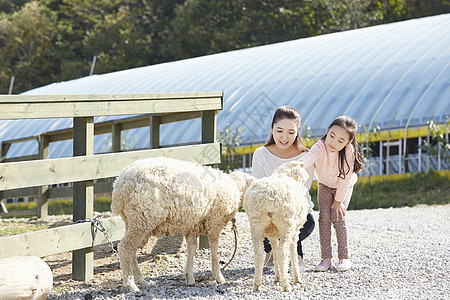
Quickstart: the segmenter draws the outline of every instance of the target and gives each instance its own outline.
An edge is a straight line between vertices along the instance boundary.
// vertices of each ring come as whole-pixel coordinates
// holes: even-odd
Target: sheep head
[[[250,174],[243,172],[239,171],[235,171],[229,174],[229,175],[236,183],[240,192],[243,193],[246,191],[248,186],[246,182],[247,179],[253,178]]]
[[[283,164],[274,171],[274,174],[278,174],[280,175],[284,174],[285,176],[289,176],[302,183],[303,184],[308,178],[308,174],[306,170],[298,164],[294,165],[289,162]]]

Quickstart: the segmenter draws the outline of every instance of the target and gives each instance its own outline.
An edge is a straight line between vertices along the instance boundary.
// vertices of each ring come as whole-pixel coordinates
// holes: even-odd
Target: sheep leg
[[[298,244],[294,243],[290,243],[290,255],[291,267],[294,283],[300,283],[300,276],[298,262],[297,252],[296,245]]]
[[[132,260],[132,264],[133,270],[134,279],[135,283],[139,284],[142,288],[145,288],[150,286],[150,284],[145,280],[140,268],[137,262],[137,259],[136,252],[134,252],[134,256]]]
[[[292,291],[292,288],[288,280],[288,250],[290,242],[291,239],[286,238],[286,234],[284,233],[280,233],[280,242],[279,247],[277,252],[280,272],[280,281],[282,288],[284,292],[288,292]]]
[[[297,250],[298,234],[294,234],[292,241],[290,244],[290,256],[291,266],[294,282],[295,283],[301,283],[301,282],[298,263]],[[294,231],[298,233],[298,230]]]
[[[194,257],[196,252],[197,246],[197,236],[192,233],[189,233],[185,235],[185,236],[187,247],[187,260],[184,274],[187,286],[195,286],[195,280],[193,274],[193,269]]]
[[[274,267],[273,266],[274,274],[274,283],[281,281],[280,280],[280,271],[281,273],[280,264],[280,259],[277,254],[278,254],[278,247],[279,249],[278,243],[279,243],[277,238],[268,238],[270,243],[272,247],[272,252]]]
[[[134,278],[134,282],[139,285],[143,288],[149,287],[150,285],[144,278],[144,277],[138,264],[137,259],[136,251],[134,251],[133,254],[132,261],[131,259]],[[138,235],[140,236],[144,236],[144,238],[142,238],[140,243],[138,247],[142,249],[147,243],[150,236],[151,236],[149,232],[148,234],[142,235]]]
[[[219,235],[213,234],[209,234],[208,236],[209,240],[211,253],[212,273],[215,278],[215,279],[218,284],[222,284],[226,282],[226,281],[220,270],[218,256],[218,247]]]
[[[264,248],[263,241],[264,237],[262,233],[263,232],[256,232],[253,228],[252,230],[252,239],[254,250],[254,261],[255,269],[254,280],[253,291],[259,291],[262,283],[262,278],[264,263]]]
[[[136,254],[138,246],[141,244],[144,233],[137,231],[128,229],[125,234],[118,246],[118,250],[124,285],[133,292],[137,292],[140,290],[136,285],[134,276],[137,274],[138,279],[140,284],[144,281],[143,277],[137,262]]]

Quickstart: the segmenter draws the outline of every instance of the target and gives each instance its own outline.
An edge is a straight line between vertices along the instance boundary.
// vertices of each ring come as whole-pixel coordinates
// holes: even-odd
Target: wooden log
[[[46,299],[53,287],[53,278],[52,273],[49,267],[41,258],[34,256],[12,256],[14,257],[0,258],[0,299],[31,299],[35,300],[40,299]]]

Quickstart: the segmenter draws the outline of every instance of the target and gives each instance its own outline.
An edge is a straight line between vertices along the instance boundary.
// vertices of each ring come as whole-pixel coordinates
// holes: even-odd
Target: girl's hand
[[[344,206],[342,202],[340,202],[334,201],[331,207],[331,209],[335,211],[336,217],[338,220],[342,220],[346,213],[345,207]]]
[[[253,179],[252,178],[250,179],[246,179],[246,183],[248,186],[252,183]]]

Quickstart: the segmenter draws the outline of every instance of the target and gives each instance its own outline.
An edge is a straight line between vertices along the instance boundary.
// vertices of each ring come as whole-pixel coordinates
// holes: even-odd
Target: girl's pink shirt
[[[347,192],[349,192],[349,188],[353,186],[357,181],[357,175],[353,171],[355,156],[355,151],[353,145],[346,146],[346,158],[350,168],[349,172],[345,177],[345,179],[338,177],[339,172],[338,167],[338,152],[330,152],[323,141],[320,140],[314,144],[309,151],[302,156],[299,160],[305,163],[305,168],[307,168],[314,164],[315,164],[315,174],[318,182],[323,184],[331,188],[336,188],[336,193],[335,200],[339,202],[345,202]],[[347,172],[347,166],[345,163],[345,172]]]

